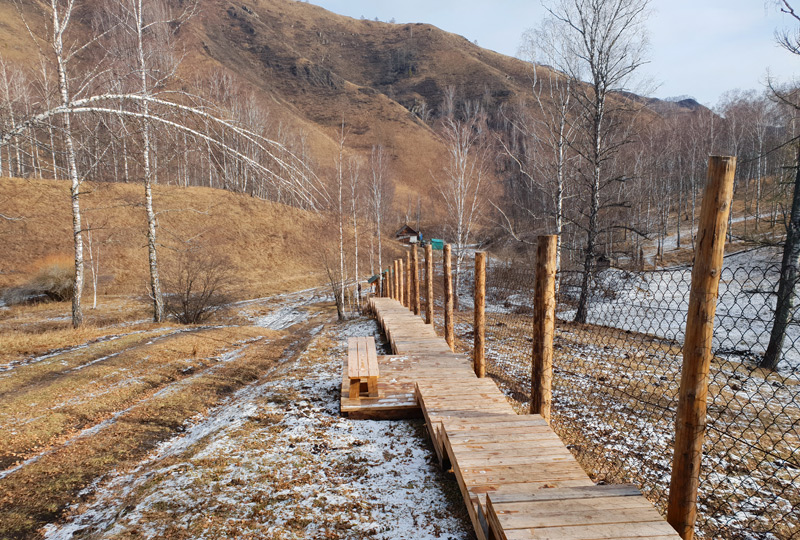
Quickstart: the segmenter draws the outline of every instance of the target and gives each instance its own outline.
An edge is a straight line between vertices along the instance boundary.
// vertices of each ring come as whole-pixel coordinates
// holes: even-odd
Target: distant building
[[[419,235],[418,231],[415,230],[406,224],[395,233],[395,238],[401,242],[407,244],[417,243]]]

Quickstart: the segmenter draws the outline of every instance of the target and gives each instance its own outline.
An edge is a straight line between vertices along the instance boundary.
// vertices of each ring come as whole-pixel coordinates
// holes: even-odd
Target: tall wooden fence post
[[[398,296],[397,300],[402,305],[404,301],[404,281],[403,277],[404,273],[403,264],[403,260],[398,258],[397,265],[398,275],[397,279],[398,283]]]
[[[553,343],[555,324],[555,281],[557,266],[557,235],[550,235],[538,237],[534,293],[534,313],[531,392],[530,414],[540,414],[549,424],[552,398],[552,375]]]
[[[411,288],[412,290],[411,275],[412,267],[411,260],[411,252],[410,248],[406,255],[405,285],[405,293],[404,304],[409,310],[413,309],[411,301]]]
[[[415,315],[420,315],[420,299],[419,268],[419,253],[416,244],[412,244],[411,252],[412,256],[412,270],[411,274],[412,282],[412,307]]]
[[[444,327],[445,339],[452,352],[455,351],[454,345],[453,300],[452,265],[451,258],[451,248],[450,244],[443,245],[443,263],[444,285]]]
[[[433,324],[434,310],[433,283],[433,260],[432,247],[430,241],[425,247],[425,265],[426,269],[425,273],[426,279],[425,283],[426,287],[426,305],[425,320],[426,324]]]
[[[473,363],[475,372],[478,377],[485,377],[485,298],[486,276],[486,252],[477,252],[475,258],[475,279],[474,302],[474,330]]]
[[[736,157],[710,156],[708,164],[708,180],[702,203],[692,277],[683,353],[683,364],[677,411],[675,446],[668,505],[667,520],[685,540],[693,540],[703,441],[706,425],[708,377],[712,352],[712,343],[718,288],[723,261],[724,247],[733,189]]]
[[[387,277],[388,287],[387,289],[389,298],[395,299],[394,290],[394,280],[395,272],[394,270],[395,264],[393,260],[392,263],[387,271]]]
[[[399,302],[401,301],[400,288],[400,281],[399,277],[401,273],[400,268],[400,260],[395,258],[394,264],[393,287],[394,295],[394,299]]]

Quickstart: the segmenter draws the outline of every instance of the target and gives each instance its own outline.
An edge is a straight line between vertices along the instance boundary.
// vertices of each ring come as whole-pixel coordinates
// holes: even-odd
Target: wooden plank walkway
[[[479,540],[498,539],[680,539],[677,534],[634,486],[596,486],[540,415],[517,415],[492,379],[476,378],[469,358],[451,352],[444,340],[436,335],[433,328],[396,301],[388,298],[371,298],[370,305],[391,344],[394,355],[378,357],[380,373],[378,398],[349,399],[345,361],[342,390],[342,413],[355,418],[399,418],[423,415],[439,462],[452,468]]]

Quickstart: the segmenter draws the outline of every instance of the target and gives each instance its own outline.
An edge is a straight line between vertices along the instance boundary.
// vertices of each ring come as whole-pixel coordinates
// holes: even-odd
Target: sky
[[[776,29],[796,28],[789,16],[782,14],[767,0],[651,0],[653,11],[648,21],[650,45],[649,62],[640,72],[642,79],[654,84],[656,88],[648,95],[664,98],[688,95],[708,106],[714,106],[724,92],[735,89],[763,91],[768,69],[773,78],[787,82],[800,75],[800,58],[776,46],[774,34]],[[424,22],[463,36],[483,47],[515,57],[525,30],[537,26],[545,11],[538,0],[366,0],[309,0],[314,4],[343,15],[388,21],[394,19],[397,23]],[[800,0],[795,2],[800,9]]]

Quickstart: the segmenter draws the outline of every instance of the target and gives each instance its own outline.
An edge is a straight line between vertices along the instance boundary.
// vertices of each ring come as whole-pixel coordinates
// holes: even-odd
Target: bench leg
[[[349,396],[351,399],[355,399],[359,398],[360,392],[360,388],[361,384],[359,379],[351,379],[350,382]]]
[[[373,397],[378,397],[378,376],[373,376],[368,378],[367,387],[368,396]]]

